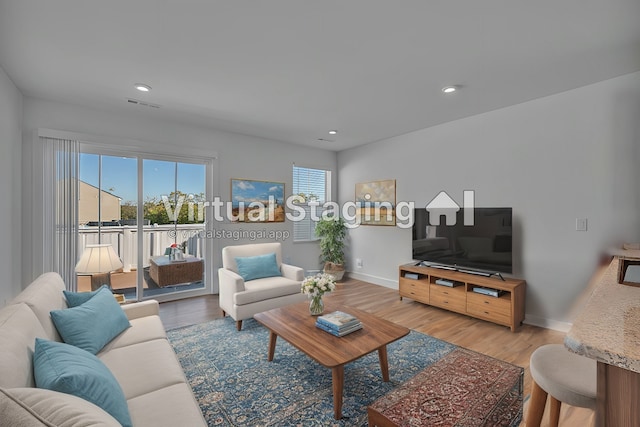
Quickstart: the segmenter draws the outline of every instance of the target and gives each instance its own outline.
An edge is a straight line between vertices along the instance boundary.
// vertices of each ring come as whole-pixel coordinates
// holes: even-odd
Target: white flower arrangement
[[[312,298],[321,296],[325,293],[335,290],[336,284],[335,280],[331,275],[325,274],[316,274],[318,275],[306,277],[303,281],[301,285],[301,292],[308,295]]]

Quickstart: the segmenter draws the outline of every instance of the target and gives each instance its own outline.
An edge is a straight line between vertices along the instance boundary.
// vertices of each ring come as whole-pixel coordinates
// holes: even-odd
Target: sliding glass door
[[[144,204],[143,211],[145,220],[149,221],[149,230],[143,241],[143,261],[148,261],[145,267],[145,286],[143,292],[144,297],[204,288],[203,276],[206,253],[202,238],[205,234],[204,204],[206,191],[206,165],[163,160],[143,159],[142,164],[143,180],[142,184]]]
[[[127,300],[153,298],[163,300],[209,293],[211,288],[209,259],[210,243],[206,239],[204,202],[211,191],[212,162],[206,159],[166,158],[141,154],[117,153],[90,145],[81,145],[79,168],[79,194],[78,237],[80,254],[91,244],[110,244],[123,263],[123,268],[110,272],[110,284],[114,292],[124,294]],[[80,291],[91,290],[91,275],[78,274],[78,287]]]

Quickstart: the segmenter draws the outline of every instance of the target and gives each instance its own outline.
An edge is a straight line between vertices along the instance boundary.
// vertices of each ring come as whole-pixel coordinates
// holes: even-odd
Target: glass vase
[[[314,316],[323,314],[324,308],[324,304],[322,298],[322,296],[316,296],[311,298],[310,304],[309,308],[310,314]]]

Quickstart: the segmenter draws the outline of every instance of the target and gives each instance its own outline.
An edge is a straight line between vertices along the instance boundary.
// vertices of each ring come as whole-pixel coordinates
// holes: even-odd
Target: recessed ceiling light
[[[134,85],[136,89],[142,92],[149,92],[151,89],[152,88],[148,85],[139,83],[137,83]]]
[[[442,92],[447,93],[447,94],[456,92],[458,88],[456,87],[458,86],[447,86],[443,88],[442,87]]]
[[[336,135],[338,133],[337,130],[330,130],[328,133],[331,135]]]

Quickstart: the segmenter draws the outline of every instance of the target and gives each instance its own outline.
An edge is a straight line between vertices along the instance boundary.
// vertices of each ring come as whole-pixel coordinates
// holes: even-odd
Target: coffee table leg
[[[384,383],[389,381],[389,376],[388,361],[386,345],[379,348],[378,351],[380,365],[383,379]]]
[[[272,361],[274,357],[277,336],[274,332],[270,331],[269,343],[268,354],[268,361]]]
[[[343,401],[344,368],[343,364],[332,368],[332,377],[333,393],[334,413],[334,417],[337,421],[342,418],[341,410]]]

